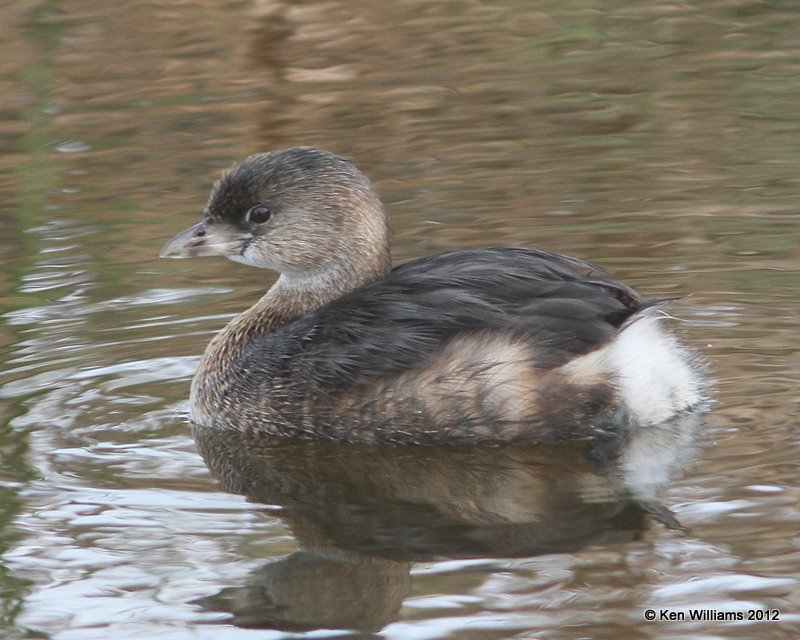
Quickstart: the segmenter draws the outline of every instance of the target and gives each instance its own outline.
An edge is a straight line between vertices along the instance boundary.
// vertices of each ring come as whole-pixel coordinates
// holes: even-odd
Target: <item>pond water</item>
[[[666,3],[563,1],[183,1],[26,0],[0,6],[0,141],[0,346],[1,637],[58,639],[355,637],[408,638],[797,638],[800,633],[800,349],[800,175],[800,10],[795,3],[728,0]],[[574,448],[469,450],[366,448],[240,440],[192,431],[185,417],[190,377],[204,347],[215,331],[268,287],[274,275],[224,261],[166,262],[155,257],[164,241],[199,218],[212,180],[222,168],[250,153],[300,144],[319,146],[350,157],[375,181],[393,220],[396,262],[455,248],[510,244],[536,246],[596,261],[650,296],[683,296],[672,308],[689,342],[708,357],[716,377],[715,404],[707,417],[648,432],[620,453]],[[690,610],[742,614],[743,620],[688,620]]]

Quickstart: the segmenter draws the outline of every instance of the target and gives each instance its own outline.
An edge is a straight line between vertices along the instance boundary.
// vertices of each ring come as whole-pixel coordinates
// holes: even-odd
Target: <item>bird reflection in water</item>
[[[411,593],[411,563],[452,558],[518,557],[577,551],[589,546],[640,540],[652,522],[671,528],[681,528],[671,512],[659,502],[658,491],[694,458],[702,413],[689,413],[657,426],[630,430],[627,440],[548,446],[463,447],[453,448],[285,441],[227,431],[194,427],[195,440],[204,460],[224,490],[245,495],[253,501],[282,507],[277,513],[291,528],[300,550],[255,571],[244,586],[234,586],[198,601],[205,609],[229,612],[235,626],[296,631],[324,628],[374,632],[396,620],[404,599]]]

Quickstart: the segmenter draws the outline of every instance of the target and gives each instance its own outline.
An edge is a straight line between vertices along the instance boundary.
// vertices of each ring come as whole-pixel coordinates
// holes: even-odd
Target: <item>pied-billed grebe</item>
[[[345,441],[459,444],[556,441],[587,437],[625,424],[652,425],[694,408],[702,401],[702,376],[697,358],[662,327],[660,303],[648,301],[595,265],[577,259],[533,249],[499,248],[457,251],[415,260],[392,269],[390,263],[390,237],[385,211],[369,180],[352,163],[333,154],[310,148],[296,148],[252,156],[220,177],[213,189],[202,221],[169,240],[160,256],[174,258],[218,256],[280,273],[278,280],[254,306],[235,318],[209,343],[191,385],[191,420],[200,425],[289,436],[325,438]]]

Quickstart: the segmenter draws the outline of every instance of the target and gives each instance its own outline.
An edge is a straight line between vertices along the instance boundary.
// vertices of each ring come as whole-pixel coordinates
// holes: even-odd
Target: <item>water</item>
[[[0,456],[2,636],[12,638],[279,638],[299,632],[313,637],[458,638],[797,637],[800,624],[800,440],[797,434],[800,229],[796,159],[800,147],[798,33],[800,13],[793,4],[727,0],[694,3],[554,2],[121,2],[34,0],[0,7],[0,145],[0,342],[2,349]],[[649,295],[685,295],[674,307],[690,342],[707,354],[717,377],[716,404],[704,424],[681,424],[633,445],[615,462],[600,451],[363,451],[318,445],[266,447],[200,436],[197,447],[184,417],[189,381],[199,354],[213,333],[272,282],[272,275],[221,261],[171,262],[155,258],[164,240],[197,219],[217,171],[255,151],[308,143],[350,156],[374,179],[393,218],[396,262],[452,248],[513,244],[537,246],[597,261]],[[645,621],[645,610],[685,612],[690,608],[741,613],[780,610],[780,621]]]

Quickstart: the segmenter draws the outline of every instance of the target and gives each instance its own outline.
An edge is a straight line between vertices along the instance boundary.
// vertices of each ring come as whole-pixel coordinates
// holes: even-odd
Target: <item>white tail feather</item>
[[[616,338],[599,349],[576,359],[562,369],[569,379],[579,384],[586,384],[600,380],[614,382],[621,402],[634,422],[643,425],[660,423],[683,411],[691,410],[703,401],[703,375],[696,356],[660,325],[668,315],[656,308],[650,308],[626,323]]]

